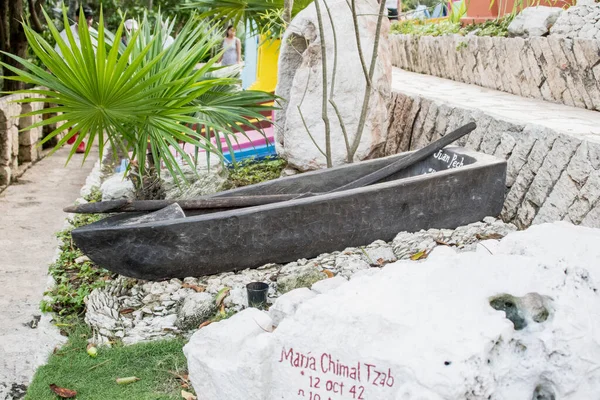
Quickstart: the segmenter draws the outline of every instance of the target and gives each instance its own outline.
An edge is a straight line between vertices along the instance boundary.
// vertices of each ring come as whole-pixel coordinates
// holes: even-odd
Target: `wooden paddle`
[[[475,122],[470,122],[445,136],[414,152],[405,157],[374,172],[333,190],[329,193],[342,191],[370,185],[388,177],[426,158],[474,130],[476,126]]]
[[[64,208],[65,213],[102,213],[125,212],[141,212],[156,211],[177,202],[183,210],[241,208],[262,205],[325,194],[323,193],[309,193],[299,194],[287,194],[243,196],[220,197],[186,200],[118,200],[75,205]],[[374,172],[326,193],[333,193],[370,185],[382,180],[428,157],[474,130],[476,126],[475,122],[470,122],[445,136],[414,152]]]
[[[301,194],[281,194],[279,195],[239,196],[183,200],[118,200],[90,203],[75,205],[64,208],[64,211],[70,213],[102,213],[125,212],[135,212],[156,211],[175,203],[178,203],[183,210],[209,209],[228,208],[235,208],[248,207],[279,202],[298,198]]]

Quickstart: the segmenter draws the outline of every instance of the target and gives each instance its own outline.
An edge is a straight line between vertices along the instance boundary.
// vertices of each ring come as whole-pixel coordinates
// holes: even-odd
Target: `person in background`
[[[240,39],[235,36],[236,31],[234,27],[231,25],[227,27],[225,38],[223,42],[223,49],[225,50],[222,56],[220,61],[222,66],[232,65],[241,63],[241,43]]]
[[[400,11],[400,0],[386,0],[386,7],[388,11],[388,18],[391,20],[398,20],[398,16]]]
[[[136,20],[132,19],[129,19],[124,22],[124,31],[121,40],[124,45],[127,45],[127,36],[131,34],[132,34],[133,31],[138,29],[138,24]]]
[[[77,47],[80,47],[80,39],[78,30],[79,18],[79,13],[75,17],[75,23],[69,27],[65,28],[60,32],[60,36],[69,48],[71,47],[70,42],[67,35],[66,29],[70,29],[73,35],[74,40]],[[83,13],[86,20],[86,23],[91,33],[92,32],[97,32],[92,28],[93,16],[93,12],[91,8],[87,6],[83,6]],[[77,153],[84,153],[86,148],[85,142],[82,141],[78,146],[76,150]],[[75,143],[77,139],[78,135],[76,134],[66,142],[71,145]],[[91,35],[91,41],[95,48],[98,42],[97,41],[94,35]],[[63,55],[58,45],[56,45],[55,49],[59,55]]]

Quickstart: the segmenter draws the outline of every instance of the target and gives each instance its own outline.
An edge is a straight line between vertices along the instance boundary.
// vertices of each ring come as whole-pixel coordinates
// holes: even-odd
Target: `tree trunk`
[[[288,25],[291,21],[291,15],[294,2],[294,0],[284,0],[283,20]]]
[[[23,0],[0,0],[0,50],[8,52],[23,58],[27,57],[27,40],[23,29],[21,23],[24,17]],[[24,83],[10,80],[4,80],[3,89],[8,91],[24,89]],[[7,64],[22,69],[22,65],[10,57],[2,55],[0,59]],[[15,75],[11,70],[3,70],[5,76],[11,76]]]
[[[42,3],[46,0],[28,0],[29,4],[30,20],[33,27],[36,32],[41,33],[44,28],[40,18],[42,15]]]
[[[68,3],[68,11],[67,13],[69,18],[73,21],[74,21],[75,17],[79,15],[80,10],[79,9],[79,2],[76,0],[69,0]]]

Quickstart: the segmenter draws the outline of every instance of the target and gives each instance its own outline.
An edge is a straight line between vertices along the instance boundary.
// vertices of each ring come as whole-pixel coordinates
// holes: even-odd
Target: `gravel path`
[[[49,322],[49,316],[41,316],[39,305],[48,281],[47,270],[56,253],[57,241],[54,234],[63,228],[66,215],[61,209],[79,197],[80,190],[97,159],[96,155],[90,156],[82,166],[82,155],[77,154],[65,168],[68,151],[64,149],[39,162],[27,171],[17,182],[0,193],[0,295],[0,400],[21,398],[37,367],[45,362],[47,356],[61,340],[61,336]]]

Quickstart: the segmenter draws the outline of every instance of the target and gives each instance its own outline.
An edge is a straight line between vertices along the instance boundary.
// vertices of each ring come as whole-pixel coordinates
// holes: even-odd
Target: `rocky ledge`
[[[198,330],[184,348],[191,382],[205,400],[230,399],[259,400],[292,399],[383,399],[462,400],[502,399],[569,400],[597,399],[600,392],[600,296],[598,289],[600,271],[599,230],[559,222],[540,225],[510,234],[500,241],[490,241],[473,252],[457,252],[450,246],[437,246],[424,262],[399,261],[326,290],[297,289],[280,297],[267,313],[254,308],[246,309],[226,320]]]
[[[347,249],[329,254],[323,254],[313,259],[303,259],[283,265],[269,264],[253,269],[202,277],[192,277],[161,282],[148,282],[119,277],[104,288],[95,290],[88,296],[85,321],[94,331],[93,341],[98,344],[108,344],[118,339],[127,344],[192,334],[203,322],[225,318],[247,307],[246,283],[255,282],[269,283],[268,301],[271,305],[280,295],[301,287],[312,287],[315,292],[325,291],[346,281],[358,273],[365,274],[377,271],[386,264],[400,260],[423,260],[435,247],[446,246],[455,248],[459,251],[471,251],[488,248],[499,239],[517,229],[514,225],[505,223],[489,216],[483,221],[454,229],[432,229],[415,233],[400,232],[392,242],[376,241],[364,247]]]

